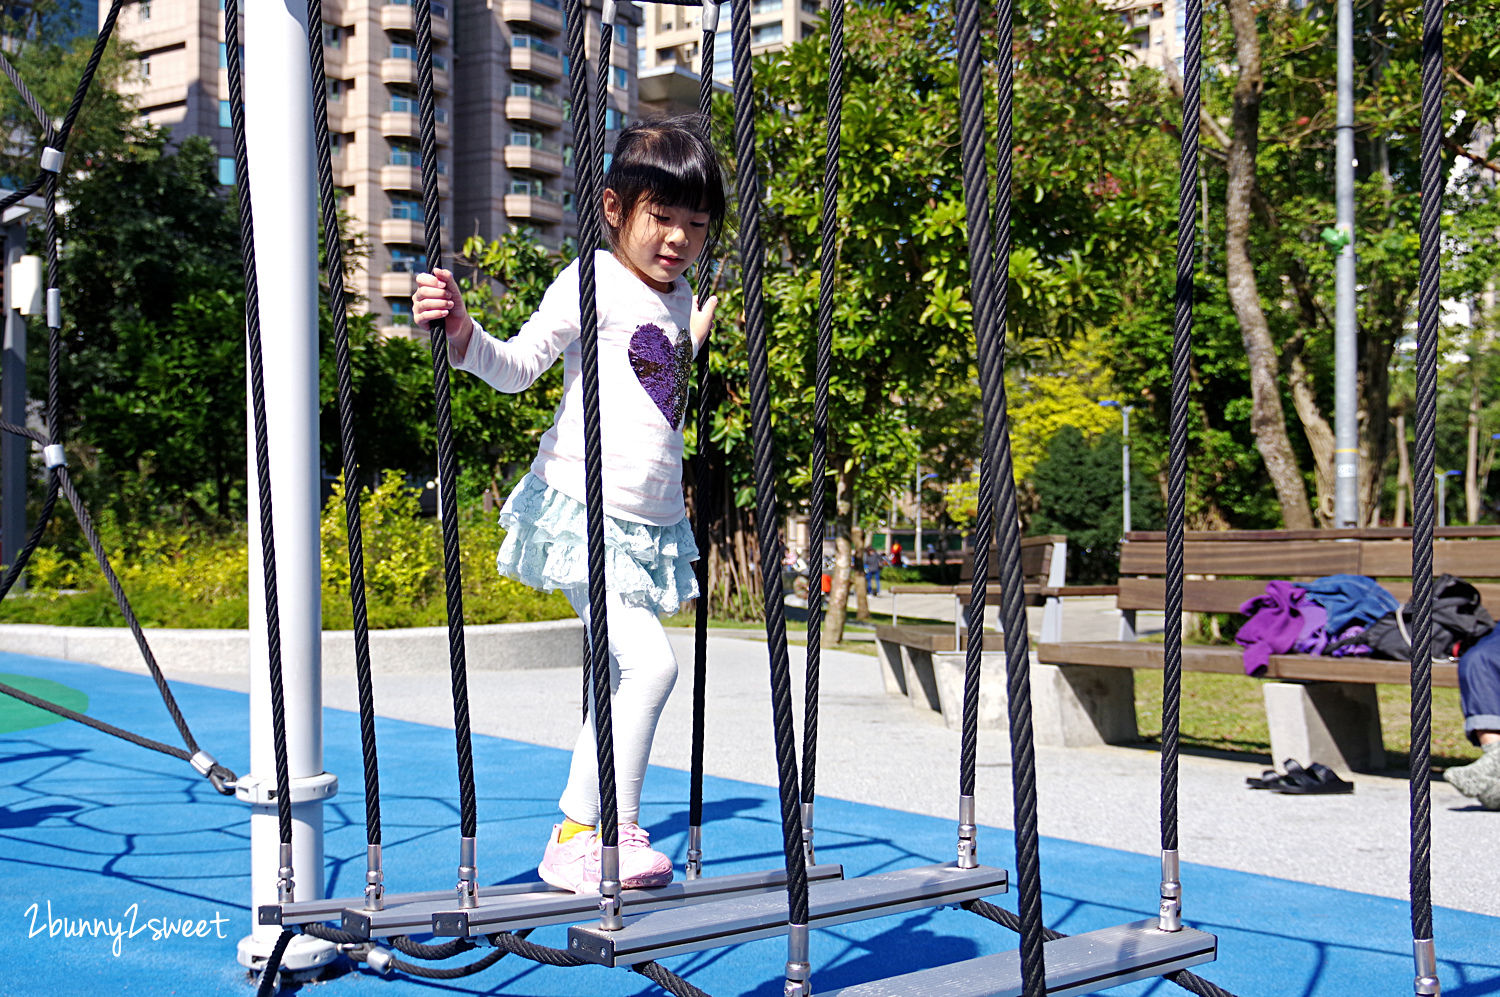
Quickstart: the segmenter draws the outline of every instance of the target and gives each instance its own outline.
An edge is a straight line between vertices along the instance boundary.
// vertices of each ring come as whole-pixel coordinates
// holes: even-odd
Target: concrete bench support
[[[1385,765],[1376,686],[1359,683],[1327,682],[1272,682],[1263,683],[1263,694],[1270,735],[1272,758],[1278,766],[1288,757],[1305,764],[1318,760],[1344,777],[1353,772],[1382,770]]]

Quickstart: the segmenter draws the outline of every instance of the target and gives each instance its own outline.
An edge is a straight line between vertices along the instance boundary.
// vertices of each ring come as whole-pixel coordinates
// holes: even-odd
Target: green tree
[[[1113,583],[1118,574],[1122,522],[1121,435],[1113,431],[1088,438],[1075,426],[1064,426],[1050,439],[1046,454],[1036,466],[1033,480],[1039,505],[1027,532],[1032,535],[1065,534],[1069,539],[1068,582],[1078,584]],[[1132,529],[1146,530],[1161,528],[1161,495],[1133,468],[1131,484]]]

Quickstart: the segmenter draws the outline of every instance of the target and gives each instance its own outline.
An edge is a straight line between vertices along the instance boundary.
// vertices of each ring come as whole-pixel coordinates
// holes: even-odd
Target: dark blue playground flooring
[[[144,994],[241,995],[253,992],[235,958],[236,942],[249,931],[248,816],[244,805],[218,795],[183,762],[121,742],[74,723],[60,722],[0,735],[0,995]],[[1183,870],[1190,924],[1220,936],[1220,961],[1200,968],[1201,975],[1242,996],[1352,997],[1411,993],[1410,919],[1404,902],[1189,863]],[[452,732],[440,728],[383,719],[378,725],[388,886],[392,891],[447,888],[455,878],[458,821]],[[529,879],[551,823],[568,759],[562,751],[488,737],[475,739],[482,880]],[[1013,935],[969,913],[939,910],[852,924],[813,934],[814,987],[823,990],[1013,947]],[[1070,934],[1154,915],[1157,859],[1048,838],[1041,844],[1047,923]],[[950,858],[955,836],[951,821],[829,799],[817,804],[819,856],[856,874]],[[625,995],[660,993],[652,983],[621,970],[545,968],[510,958],[466,981],[427,982],[358,970],[300,992],[335,997],[394,994]],[[716,872],[779,865],[780,838],[775,789],[710,778],[706,844]],[[364,811],[356,716],[330,709],[325,722],[325,766],[341,778],[341,793],[327,808],[328,889],[347,896],[360,893],[364,868]],[[43,676],[88,693],[91,714],[172,744],[176,736],[148,678],[65,662],[0,654],[0,673]],[[1500,919],[1439,908],[1435,933],[1445,996],[1500,995]],[[668,966],[715,997],[780,994],[784,942],[770,940],[667,960]],[[245,771],[247,700],[240,694],[180,683],[174,689],[201,745],[238,772]],[[658,768],[647,781],[643,818],[657,844],[681,862],[685,845],[687,774]],[[53,936],[49,925],[108,918],[134,926],[118,939]],[[987,827],[980,832],[981,858],[1014,869],[1011,834]],[[1182,993],[1159,980],[1113,990],[1130,995]],[[539,930],[532,940],[559,945],[562,928]],[[173,931],[185,918],[207,936],[185,938]]]

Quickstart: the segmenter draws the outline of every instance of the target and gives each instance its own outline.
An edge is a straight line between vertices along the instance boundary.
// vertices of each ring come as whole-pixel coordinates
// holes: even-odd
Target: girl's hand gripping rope
[[[417,287],[412,296],[414,321],[420,326],[439,319],[443,319],[450,355],[455,362],[462,361],[474,328],[462,299],[458,285],[451,271],[439,268],[430,273],[421,273],[416,276]]]
[[[711,329],[714,315],[718,302],[717,295],[711,295],[700,308],[695,297],[690,318],[690,332],[695,355],[705,341]]]

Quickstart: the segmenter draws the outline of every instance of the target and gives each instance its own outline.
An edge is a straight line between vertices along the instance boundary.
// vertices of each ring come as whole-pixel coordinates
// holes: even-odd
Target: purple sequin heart
[[[631,366],[646,392],[673,428],[677,428],[682,420],[686,405],[692,356],[691,337],[682,333],[674,346],[658,325],[647,323],[638,327],[632,336],[628,352]]]

